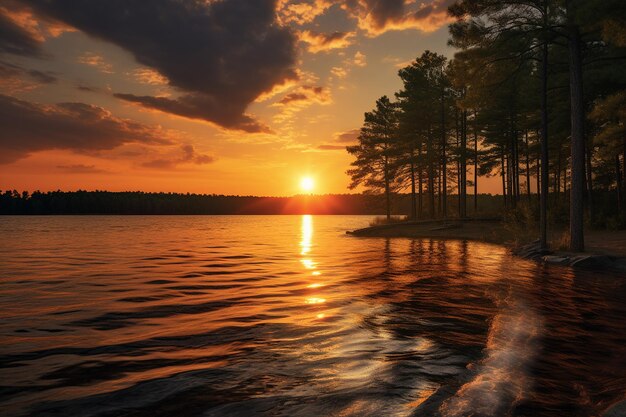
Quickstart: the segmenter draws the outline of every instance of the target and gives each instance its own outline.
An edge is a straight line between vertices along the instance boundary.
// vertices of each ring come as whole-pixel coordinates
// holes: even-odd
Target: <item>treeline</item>
[[[566,206],[569,212],[570,248],[576,251],[584,249],[583,229],[584,215],[589,222],[598,223],[611,217],[613,223],[626,224],[626,157],[626,3],[622,0],[517,0],[513,1],[459,0],[448,11],[456,20],[450,27],[449,44],[459,50],[452,59],[427,51],[398,73],[404,87],[391,98],[385,96],[377,100],[375,108],[366,114],[357,145],[347,148],[355,159],[349,172],[353,188],[362,185],[372,192],[383,192],[389,207],[393,193],[406,191],[411,194],[411,217],[418,218],[458,216],[468,216],[468,188],[476,194],[480,189],[480,177],[498,175],[501,179],[504,208],[514,209],[522,202],[536,211],[542,244],[545,248],[549,209]],[[454,192],[460,195],[457,205],[451,206],[448,195]]]
[[[376,215],[385,213],[385,205],[383,196],[362,194],[325,195],[305,195],[290,197],[267,197],[166,193],[126,192],[86,191],[64,192],[62,191],[23,193],[13,190],[0,193],[0,215],[23,215],[116,214],[150,215],[205,214],[219,215],[224,214],[363,214]],[[395,196],[391,214],[404,215],[409,212],[410,196],[404,194]],[[500,196],[480,195],[479,200],[484,207],[490,207],[495,212],[501,203]]]

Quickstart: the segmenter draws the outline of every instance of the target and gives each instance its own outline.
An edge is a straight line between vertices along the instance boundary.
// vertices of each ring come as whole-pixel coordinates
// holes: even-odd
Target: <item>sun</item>
[[[307,192],[312,192],[314,188],[315,184],[313,179],[310,177],[303,177],[300,182],[300,187],[302,191]]]

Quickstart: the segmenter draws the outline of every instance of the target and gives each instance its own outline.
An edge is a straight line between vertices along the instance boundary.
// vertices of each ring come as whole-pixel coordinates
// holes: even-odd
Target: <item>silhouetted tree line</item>
[[[31,193],[14,191],[4,191],[0,196],[0,214],[9,215],[23,215],[118,214],[148,215],[241,214],[368,214],[375,215],[385,213],[385,202],[382,196],[362,194],[324,195],[305,195],[289,197],[268,197],[167,193],[84,191],[66,192],[62,191],[42,192],[36,191]],[[401,215],[409,212],[410,196],[405,194],[396,196],[392,210],[393,214]],[[481,198],[485,206],[498,207],[501,198],[484,194]]]
[[[559,217],[565,208],[570,235],[570,250],[584,250],[583,223],[626,225],[626,23],[626,2],[622,0],[458,0],[448,11],[457,20],[451,24],[449,44],[459,49],[452,60],[428,50],[398,73],[404,87],[391,99],[386,96],[379,99],[372,111],[366,113],[358,144],[346,148],[355,158],[348,173],[352,179],[351,187],[364,186],[370,191],[383,193],[389,207],[393,193],[408,191],[411,195],[411,218],[467,217],[468,201],[473,202],[473,211],[478,212],[479,199],[468,200],[467,187],[478,193],[480,176],[500,175],[504,209],[515,209],[522,203],[536,212],[542,246],[547,247],[546,235],[549,218]],[[455,206],[450,205],[449,196],[452,191],[460,195]]]

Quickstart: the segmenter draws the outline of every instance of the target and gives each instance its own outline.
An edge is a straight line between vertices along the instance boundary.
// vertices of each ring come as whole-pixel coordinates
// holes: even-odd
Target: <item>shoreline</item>
[[[492,218],[468,219],[430,220],[403,222],[381,225],[377,225],[346,232],[346,234],[355,237],[398,238],[458,240],[469,240],[501,245],[508,249],[515,256],[544,263],[600,270],[611,270],[621,272],[626,272],[626,247],[619,247],[622,241],[626,241],[626,231],[603,231],[593,232],[588,252],[576,253],[558,250],[541,250],[538,241],[529,242],[522,234],[508,228],[500,219]],[[607,234],[619,243],[616,247],[610,247],[611,239],[607,239]]]

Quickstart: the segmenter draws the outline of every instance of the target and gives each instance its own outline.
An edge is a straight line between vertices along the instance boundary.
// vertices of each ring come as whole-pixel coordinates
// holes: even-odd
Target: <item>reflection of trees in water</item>
[[[533,369],[536,385],[534,403],[538,407],[545,407],[549,405],[572,415],[595,415],[602,412],[611,404],[623,398],[626,382],[626,289],[622,276],[605,271],[601,274],[588,270],[554,267],[543,267],[535,276],[533,280],[535,295],[534,299],[545,320],[546,331],[542,340],[543,352]]]

